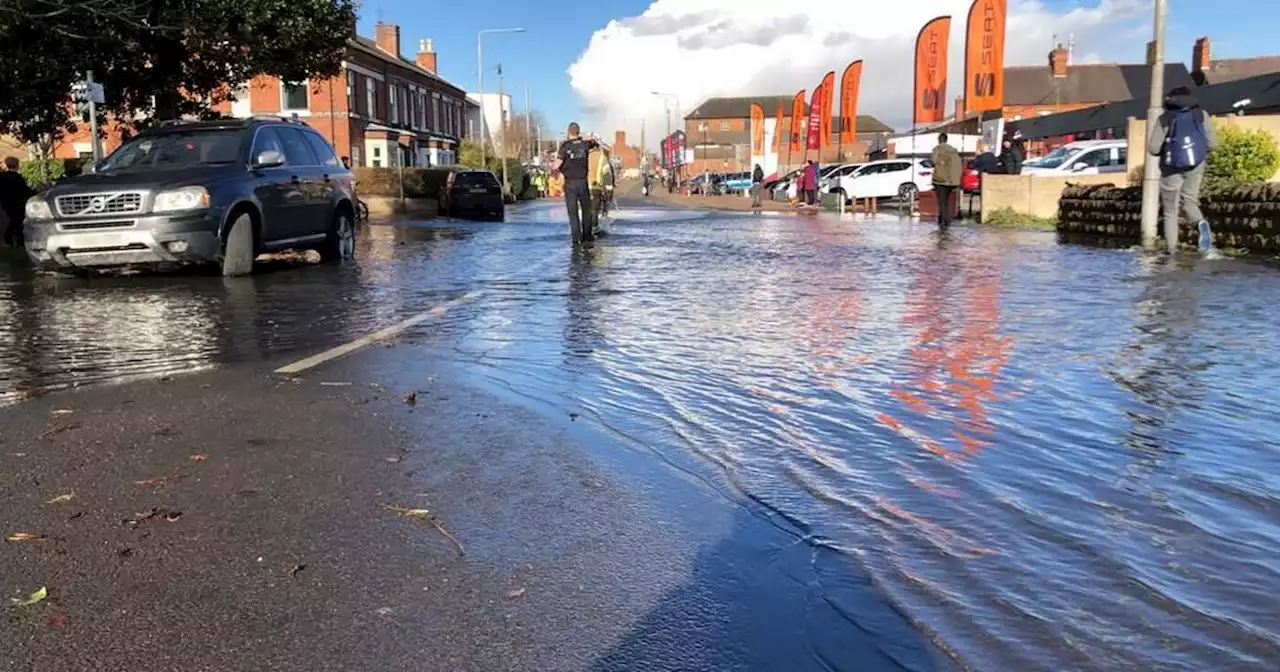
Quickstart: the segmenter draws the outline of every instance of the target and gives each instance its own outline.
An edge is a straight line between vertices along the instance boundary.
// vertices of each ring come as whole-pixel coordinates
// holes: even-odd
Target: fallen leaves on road
[[[505,596],[509,599],[517,599],[523,596],[526,592],[526,588],[522,587],[508,592]]]
[[[386,505],[385,508],[396,512],[403,516],[418,518],[427,521],[454,545],[459,555],[465,555],[465,551],[460,541],[432,516],[429,510],[424,508],[412,508]]]
[[[322,386],[343,387],[350,386],[353,384],[351,382],[341,381],[322,381],[320,384]]]
[[[295,566],[290,570],[289,574],[290,578],[296,578],[297,574],[306,569],[306,564],[300,564]]]
[[[203,461],[208,458],[208,454],[197,453],[199,454],[194,454],[189,457],[189,460],[194,461]]]
[[[48,590],[44,587],[42,587],[30,594],[30,595],[26,600],[22,600],[15,598],[11,598],[12,602],[18,607],[22,607],[31,606],[40,603],[48,597]]]
[[[16,532],[6,536],[6,541],[13,542],[39,541],[45,539],[45,535],[23,532]]]
[[[416,405],[417,401],[417,392],[411,392],[406,394],[404,398],[404,403],[411,406]]]
[[[46,501],[46,504],[53,504],[62,503],[70,501],[74,498],[74,493],[68,493],[66,494],[60,495]]]
[[[68,415],[74,413],[74,411],[70,409],[56,409],[52,411],[52,415],[58,416],[59,415]]]
[[[151,510],[135,514],[133,519],[124,522],[131,527],[136,526],[140,523],[157,517],[161,517],[170,522],[175,522],[181,518],[183,512],[162,508],[152,508]]]
[[[135,485],[146,487],[158,487],[170,485],[188,477],[189,474],[179,473],[175,474],[134,481]]]
[[[67,615],[54,610],[50,610],[47,615],[46,620],[46,627],[53,629],[64,627],[67,624],[69,620]]]
[[[42,440],[48,438],[65,431],[78,428],[82,425],[78,422],[71,422],[64,424],[58,425],[43,432],[37,436],[37,440]]]
[[[385,458],[385,461],[393,464],[401,462],[401,457],[392,456]]]

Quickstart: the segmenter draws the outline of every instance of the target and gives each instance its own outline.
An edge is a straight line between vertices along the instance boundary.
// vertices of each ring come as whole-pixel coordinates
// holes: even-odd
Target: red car
[[[980,192],[981,188],[981,172],[974,167],[975,160],[971,160],[965,163],[965,170],[962,176],[961,185],[963,192],[969,194],[976,194]]]

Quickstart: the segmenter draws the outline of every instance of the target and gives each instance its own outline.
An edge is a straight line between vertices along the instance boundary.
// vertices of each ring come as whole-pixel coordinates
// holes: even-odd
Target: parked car
[[[26,205],[26,250],[37,269],[78,272],[89,269],[129,265],[220,264],[224,276],[249,274],[258,253],[282,249],[316,249],[326,261],[354,257],[355,200],[352,176],[326,141],[306,124],[273,116],[201,122],[169,122],[135,136],[83,175],[64,179],[51,188],[30,198]]]
[[[766,179],[763,186],[766,191],[776,193],[781,192],[785,193],[786,189],[792,179],[793,179],[800,173],[798,168],[779,176],[775,174],[774,180]]]
[[[820,180],[819,189],[821,193],[829,193],[833,188],[838,186],[840,178],[853,174],[862,167],[866,163],[840,164],[830,171],[826,171],[826,176]]]
[[[451,171],[441,192],[439,208],[450,217],[459,218],[466,216],[476,216],[495,221],[502,221],[505,216],[505,205],[501,186],[492,171],[463,169]]]
[[[919,193],[932,190],[933,162],[928,159],[892,159],[870,162],[862,165],[857,171],[839,178],[838,185],[832,186],[831,193],[843,193],[847,199],[876,198],[885,198],[896,197],[902,200],[914,200]]]
[[[738,173],[732,173],[725,176],[724,185],[724,189],[726,193],[735,194],[740,194],[750,189],[751,185],[751,172],[740,172]]]
[[[965,163],[965,169],[962,175],[961,187],[963,192],[969,194],[975,194],[981,192],[981,173],[975,166],[976,160],[970,160]]]
[[[1047,157],[1038,161],[1032,165],[1023,164],[1022,175],[1061,175],[1090,175],[1114,173],[1123,173],[1127,171],[1127,140],[1095,140],[1070,143],[1065,151],[1055,157]]]

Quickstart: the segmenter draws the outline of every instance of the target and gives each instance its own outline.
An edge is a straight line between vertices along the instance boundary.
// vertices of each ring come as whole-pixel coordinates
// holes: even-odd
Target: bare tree
[[[545,121],[540,113],[535,110],[528,114],[515,114],[510,117],[499,134],[497,140],[505,156],[516,158],[528,158],[533,154],[538,128],[545,128]]]

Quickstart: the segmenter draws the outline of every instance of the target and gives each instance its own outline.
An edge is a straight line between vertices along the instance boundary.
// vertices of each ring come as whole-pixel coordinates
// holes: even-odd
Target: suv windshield
[[[214,165],[232,163],[239,160],[244,133],[242,129],[205,129],[140,136],[133,139],[119,148],[108,157],[100,168],[98,172],[165,170],[203,165]]]

